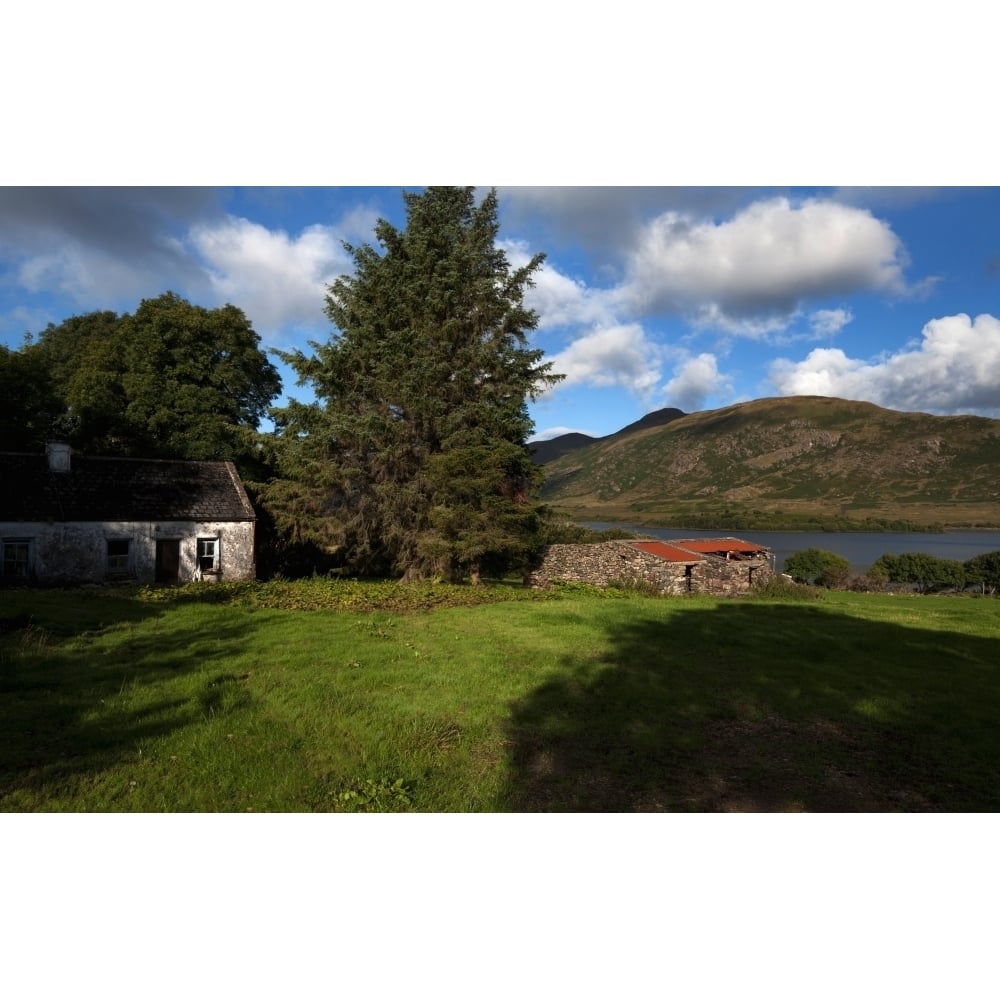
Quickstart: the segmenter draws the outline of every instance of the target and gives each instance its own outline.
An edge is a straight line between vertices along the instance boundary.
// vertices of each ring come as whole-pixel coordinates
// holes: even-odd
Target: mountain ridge
[[[664,408],[648,413],[638,420],[607,436],[595,437],[578,432],[571,432],[547,440],[529,443],[535,464],[544,465],[567,453],[596,442],[605,441],[639,430],[662,425],[680,417],[686,416],[685,412],[675,408]]]
[[[579,443],[542,464],[547,477],[541,495],[549,504],[575,519],[631,521],[648,524],[723,527],[878,528],[897,523],[915,527],[996,527],[1000,519],[1000,421],[980,416],[944,416],[891,410],[866,402],[816,396],[762,398],[709,411],[659,418],[660,410],[608,436]]]

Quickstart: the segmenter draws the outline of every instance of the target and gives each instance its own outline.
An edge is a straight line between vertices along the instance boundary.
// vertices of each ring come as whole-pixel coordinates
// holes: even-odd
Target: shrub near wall
[[[785,560],[784,571],[798,583],[806,583],[829,588],[844,587],[850,575],[850,564],[847,559],[837,554],[816,548],[810,548],[795,553]]]

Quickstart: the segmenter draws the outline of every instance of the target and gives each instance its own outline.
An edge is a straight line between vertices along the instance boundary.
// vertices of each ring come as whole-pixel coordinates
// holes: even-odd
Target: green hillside
[[[930,527],[1000,527],[1000,421],[976,416],[947,417],[893,411],[868,403],[824,397],[787,397],[760,400],[680,417],[664,425],[617,433],[546,463],[545,499],[560,511],[580,520],[620,520],[688,527],[864,529],[895,526]]]

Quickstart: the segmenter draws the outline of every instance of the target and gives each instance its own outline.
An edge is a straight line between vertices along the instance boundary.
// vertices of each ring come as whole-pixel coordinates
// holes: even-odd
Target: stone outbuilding
[[[586,583],[603,587],[615,584],[641,587],[662,595],[703,594],[722,596],[736,596],[748,593],[753,586],[766,583],[773,575],[773,556],[765,546],[730,537],[663,541],[653,540],[616,541],[588,544],[565,544],[548,546],[539,564],[529,576],[529,586],[545,587],[558,582]]]
[[[0,584],[68,584],[125,581],[173,583],[192,580],[239,580],[255,578],[255,514],[232,462],[153,460],[72,456],[68,445],[49,445],[45,454],[0,453]]]

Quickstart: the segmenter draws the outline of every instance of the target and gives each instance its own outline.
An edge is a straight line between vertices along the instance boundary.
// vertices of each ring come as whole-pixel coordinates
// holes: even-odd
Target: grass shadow
[[[136,599],[134,586],[119,587],[11,588],[0,589],[0,636],[32,626],[59,637],[72,636],[91,631],[97,631],[123,623],[136,623],[162,614],[162,608]]]
[[[734,601],[710,609],[673,606],[666,615],[632,614],[609,622],[601,648],[565,657],[558,673],[512,707],[507,736],[513,778],[501,808],[528,811],[933,811],[995,810],[1000,804],[996,775],[1000,769],[1000,641],[863,620],[823,608]]]
[[[33,612],[4,610],[2,618],[19,624],[0,635],[0,809],[9,808],[19,793],[53,792],[70,781],[97,775],[141,749],[143,743],[204,720],[208,715],[238,712],[249,702],[242,676],[213,668],[213,661],[228,656],[249,638],[247,622],[192,615],[149,623],[162,615],[162,610],[127,598],[105,597],[91,604],[87,597],[70,591],[25,598],[35,604]],[[182,687],[161,685],[161,681],[182,677]],[[46,602],[63,601],[60,608]]]

